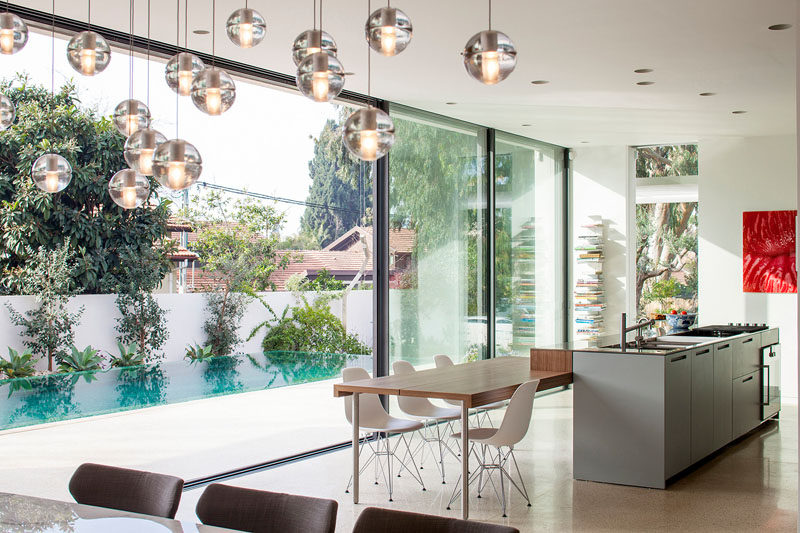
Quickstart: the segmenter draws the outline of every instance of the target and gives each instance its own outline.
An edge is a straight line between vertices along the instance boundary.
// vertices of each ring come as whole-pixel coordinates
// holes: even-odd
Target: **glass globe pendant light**
[[[190,143],[182,139],[172,139],[161,144],[156,150],[153,157],[153,169],[155,178],[164,186],[176,192],[187,188],[197,181],[202,171],[202,159],[196,148]]]
[[[346,121],[342,132],[344,144],[350,153],[357,158],[364,161],[374,161],[386,155],[391,148],[395,140],[394,124],[388,114],[370,105],[365,109],[360,109],[351,114]],[[367,96],[371,96],[371,46],[367,46],[368,57],[367,66]]]
[[[235,101],[236,88],[232,78],[224,71],[215,67],[215,37],[216,33],[215,24],[216,0],[212,0],[212,65],[204,70],[196,76],[192,83],[191,90],[191,98],[196,107],[207,114],[214,116],[220,115],[229,109]]]
[[[134,209],[142,205],[148,198],[150,191],[150,186],[147,178],[137,173],[131,169],[123,169],[114,174],[108,185],[109,193],[112,199],[116,204],[125,209]]]
[[[494,85],[507,78],[515,68],[517,52],[513,43],[506,34],[491,29],[491,0],[489,0],[489,29],[480,32],[471,37],[465,46],[463,54],[465,68],[470,76],[487,85]]]
[[[56,193],[65,189],[71,181],[72,175],[72,169],[69,163],[64,157],[53,153],[49,153],[41,156],[35,161],[32,167],[32,178],[35,185],[40,189],[48,193]]]
[[[15,107],[12,101],[4,94],[0,94],[0,131],[3,131],[9,128],[12,124],[15,118]]]
[[[73,36],[67,46],[67,56],[69,64],[78,72],[86,76],[93,76],[103,71],[109,65],[111,54],[110,48],[106,40],[100,35],[95,32],[91,31],[91,0],[88,0],[88,29]]]
[[[393,122],[388,114],[370,105],[368,108],[357,110],[348,117],[343,130],[343,140],[349,152],[359,159],[366,161],[374,161],[386,155],[393,145],[395,138]]]
[[[200,72],[204,70],[205,66],[202,60],[194,54],[185,51],[175,54],[168,62],[165,69],[165,76],[167,84],[172,90],[183,96],[189,96],[191,93],[191,86],[194,79]],[[188,49],[188,0],[185,4],[184,15],[184,49]],[[180,47],[180,4],[178,1],[177,8],[177,17],[176,44]]]
[[[336,57],[323,52],[308,55],[300,64],[297,71],[296,80],[298,89],[306,96],[317,102],[328,102],[340,94],[344,86],[344,70],[342,65]]]
[[[26,44],[28,39],[28,28],[24,21],[19,17],[8,12],[8,0],[6,3],[6,12],[0,14],[0,54],[9,55],[19,52]]]
[[[163,134],[154,129],[146,128],[139,130],[131,135],[127,140],[125,144],[124,157],[130,168],[145,176],[153,176],[153,157],[156,150],[159,146],[167,140]]]
[[[65,189],[71,181],[72,177],[72,168],[68,161],[60,155],[52,153],[47,153],[37,158],[31,168],[31,174],[34,184],[40,189],[48,193],[56,193]],[[55,44],[54,34],[55,26],[55,0],[52,0],[51,54],[51,95],[54,95],[54,78]]]
[[[309,54],[299,63],[296,75],[296,84],[301,93],[307,97],[317,102],[328,102],[340,94],[344,86],[344,69],[340,61],[335,56],[325,51],[321,51]],[[322,19],[322,0],[320,0],[320,23]]]
[[[133,58],[134,10],[134,0],[129,0],[130,10],[129,57],[129,99],[123,101],[116,106],[113,115],[113,121],[118,131],[123,134],[126,138],[141,129],[149,127],[151,117],[149,109],[147,105],[140,101],[132,98],[133,90],[134,65]]]
[[[212,66],[199,73],[192,83],[191,98],[196,107],[209,115],[216,116],[220,115],[229,109],[233,104],[235,100],[235,85],[232,78],[225,71]]]
[[[337,54],[337,46],[332,36],[316,27],[317,15],[316,0],[314,0],[314,24],[313,29],[304,31],[295,38],[292,49],[292,58],[297,67],[309,55],[320,52],[324,52],[335,57]]]
[[[153,129],[148,126],[137,131],[130,135],[126,141],[124,149],[124,157],[130,168],[140,175],[147,176],[153,176],[153,156],[158,146],[167,140],[165,136],[157,130]],[[148,0],[148,28],[147,65],[147,101],[149,104],[150,84],[150,0]]]
[[[385,56],[394,56],[405,50],[411,40],[413,29],[410,20],[406,14],[400,10],[387,5],[370,14],[365,25],[365,36],[371,48]]]
[[[230,40],[236,45],[242,48],[250,48],[262,42],[266,34],[266,22],[262,15],[256,11],[249,8],[246,0],[244,8],[238,9],[229,16],[226,23],[226,32]]]

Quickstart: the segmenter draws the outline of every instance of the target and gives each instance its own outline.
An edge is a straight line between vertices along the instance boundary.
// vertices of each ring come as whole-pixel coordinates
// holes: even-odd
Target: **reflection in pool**
[[[201,362],[175,361],[153,365],[111,369],[103,371],[56,374],[27,378],[0,380],[0,430],[160,405],[189,401],[217,396],[286,386],[334,378],[340,375],[342,368],[356,364],[372,367],[368,356],[277,351],[263,353],[211,358]]]

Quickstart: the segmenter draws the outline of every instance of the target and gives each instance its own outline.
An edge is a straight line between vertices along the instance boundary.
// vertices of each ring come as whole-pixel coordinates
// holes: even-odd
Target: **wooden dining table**
[[[334,397],[351,396],[352,406],[353,500],[357,505],[359,497],[359,394],[377,394],[420,397],[434,399],[461,401],[461,441],[462,459],[461,485],[462,518],[469,518],[469,477],[468,472],[469,426],[468,419],[469,409],[510,398],[519,385],[530,380],[540,379],[538,391],[569,385],[572,380],[572,372],[536,370],[531,370],[531,359],[523,357],[501,357],[446,367],[423,370],[407,375],[396,375],[334,384]]]
[[[75,503],[10,493],[0,493],[0,531],[17,533],[30,532],[98,533],[102,532],[127,533],[168,532],[175,533],[214,533],[233,532],[234,530],[159,517]]]

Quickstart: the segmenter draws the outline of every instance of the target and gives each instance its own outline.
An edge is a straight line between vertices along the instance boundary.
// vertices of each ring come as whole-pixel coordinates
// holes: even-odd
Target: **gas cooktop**
[[[726,337],[746,333],[754,333],[768,329],[767,324],[754,324],[748,323],[744,324],[740,323],[736,324],[730,323],[726,325],[718,325],[702,326],[679,333],[676,335],[683,336],[721,337]]]

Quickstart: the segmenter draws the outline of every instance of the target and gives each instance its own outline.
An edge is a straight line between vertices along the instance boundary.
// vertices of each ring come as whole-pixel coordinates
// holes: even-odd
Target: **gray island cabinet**
[[[654,353],[650,350],[593,349],[573,352],[574,427],[573,432],[573,466],[575,479],[665,489],[667,480],[758,426],[762,421],[761,347],[777,340],[777,329],[762,332],[719,339],[707,339],[697,345],[664,353]]]

